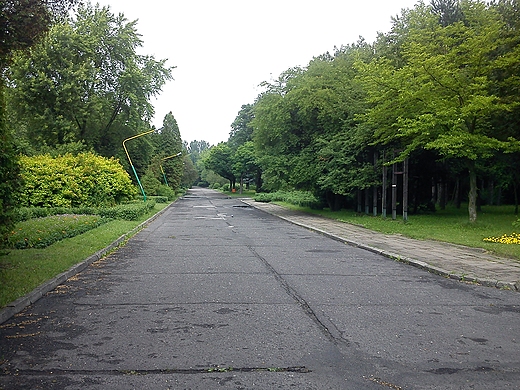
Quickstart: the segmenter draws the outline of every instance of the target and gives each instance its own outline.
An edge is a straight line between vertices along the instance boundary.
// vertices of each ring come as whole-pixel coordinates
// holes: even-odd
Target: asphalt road
[[[210,190],[193,189],[118,251],[94,264],[0,326],[0,389],[381,389],[520,389],[520,297],[517,293],[463,283],[437,276],[358,248],[354,248],[282,220]]]

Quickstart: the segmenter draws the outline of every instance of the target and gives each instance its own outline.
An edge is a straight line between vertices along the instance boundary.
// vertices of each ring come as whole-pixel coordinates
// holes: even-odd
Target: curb
[[[90,256],[81,262],[74,265],[67,270],[42,284],[29,293],[8,304],[4,308],[0,309],[0,325],[30,305],[36,302],[47,293],[53,290],[58,286],[85,269],[94,262],[102,259],[105,255],[118,247],[130,237],[138,232],[169,209],[175,202],[175,201],[151,217],[137,226],[127,233],[121,236],[109,245]]]
[[[504,282],[498,280],[482,278],[460,274],[431,265],[423,261],[418,260],[382,250],[377,248],[338,236],[334,234],[315,227],[291,220],[291,219],[275,214],[254,205],[253,202],[248,203],[242,200],[242,202],[256,209],[277,217],[293,224],[321,234],[333,239],[344,243],[348,245],[369,251],[373,253],[379,254],[392,260],[406,264],[449,279],[457,280],[461,282],[471,283],[494,288],[511,290],[516,292],[520,291],[520,283]]]

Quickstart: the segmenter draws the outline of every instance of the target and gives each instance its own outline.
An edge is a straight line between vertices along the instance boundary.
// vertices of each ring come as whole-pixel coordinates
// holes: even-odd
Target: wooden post
[[[369,189],[368,187],[364,189],[365,197],[365,202],[364,200],[365,208],[365,214],[368,215],[369,213],[369,207],[370,207],[369,203],[370,194]]]
[[[378,192],[377,187],[375,184],[373,187],[373,203],[372,201],[373,207],[373,215],[374,217],[377,216],[377,198]],[[376,173],[377,171],[377,166],[378,156],[378,152],[376,151],[374,151],[374,169]]]
[[[392,166],[392,220],[396,220],[397,200],[397,178],[396,165],[395,162]]]
[[[403,163],[403,219],[405,222],[408,221],[408,158],[406,158]]]
[[[383,153],[383,157],[382,178],[382,214],[383,218],[386,218],[387,214],[387,169],[386,165],[384,165],[385,161],[384,160],[384,151]]]

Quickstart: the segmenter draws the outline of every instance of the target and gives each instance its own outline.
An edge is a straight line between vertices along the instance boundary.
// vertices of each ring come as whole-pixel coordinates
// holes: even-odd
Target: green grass
[[[477,221],[473,224],[469,223],[467,209],[463,207],[459,209],[453,207],[449,207],[431,214],[417,215],[409,215],[409,220],[405,223],[400,215],[395,221],[388,217],[384,220],[381,216],[375,217],[346,210],[331,213],[328,209],[320,210],[312,210],[308,208],[295,206],[287,203],[275,202],[286,207],[319,215],[364,227],[369,229],[387,234],[399,234],[416,239],[441,241],[484,249],[495,254],[520,260],[520,244],[505,244],[482,241],[488,237],[497,237],[516,232],[512,224],[519,218],[514,215],[514,206],[484,206],[478,214]]]
[[[127,233],[144,221],[169,205],[164,203],[156,203],[152,210],[135,221],[113,220],[72,238],[64,239],[42,249],[31,248],[27,249],[3,249],[0,254],[0,308],[4,306],[18,298],[28,293],[41,284],[68,269],[98,251],[106,247],[121,236]]]
[[[76,236],[99,226],[109,220],[96,215],[82,215],[68,214],[66,215],[55,215],[23,221],[18,223],[13,231],[8,235],[7,242],[7,247],[12,249],[37,248],[44,248],[52,244],[65,238],[70,238]]]
[[[218,190],[219,191],[226,195],[230,197],[237,198],[241,198],[252,197],[254,196],[256,192],[253,190],[248,190],[244,189],[241,195],[239,192],[239,188],[237,188],[235,193],[234,193],[230,191],[226,191]]]

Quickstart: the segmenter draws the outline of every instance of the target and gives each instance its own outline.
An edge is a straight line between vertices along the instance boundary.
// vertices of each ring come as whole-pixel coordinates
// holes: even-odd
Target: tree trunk
[[[518,198],[517,188],[517,184],[516,180],[513,181],[514,195],[515,208],[514,213],[516,215],[518,215],[518,209],[519,211],[518,203],[519,205]]]
[[[469,161],[468,164],[469,176],[470,188],[468,196],[468,204],[469,222],[472,223],[476,222],[477,218],[477,178],[475,165],[475,161]]]
[[[368,187],[364,189],[364,196],[365,214],[367,215],[369,214],[370,200],[370,188]]]

